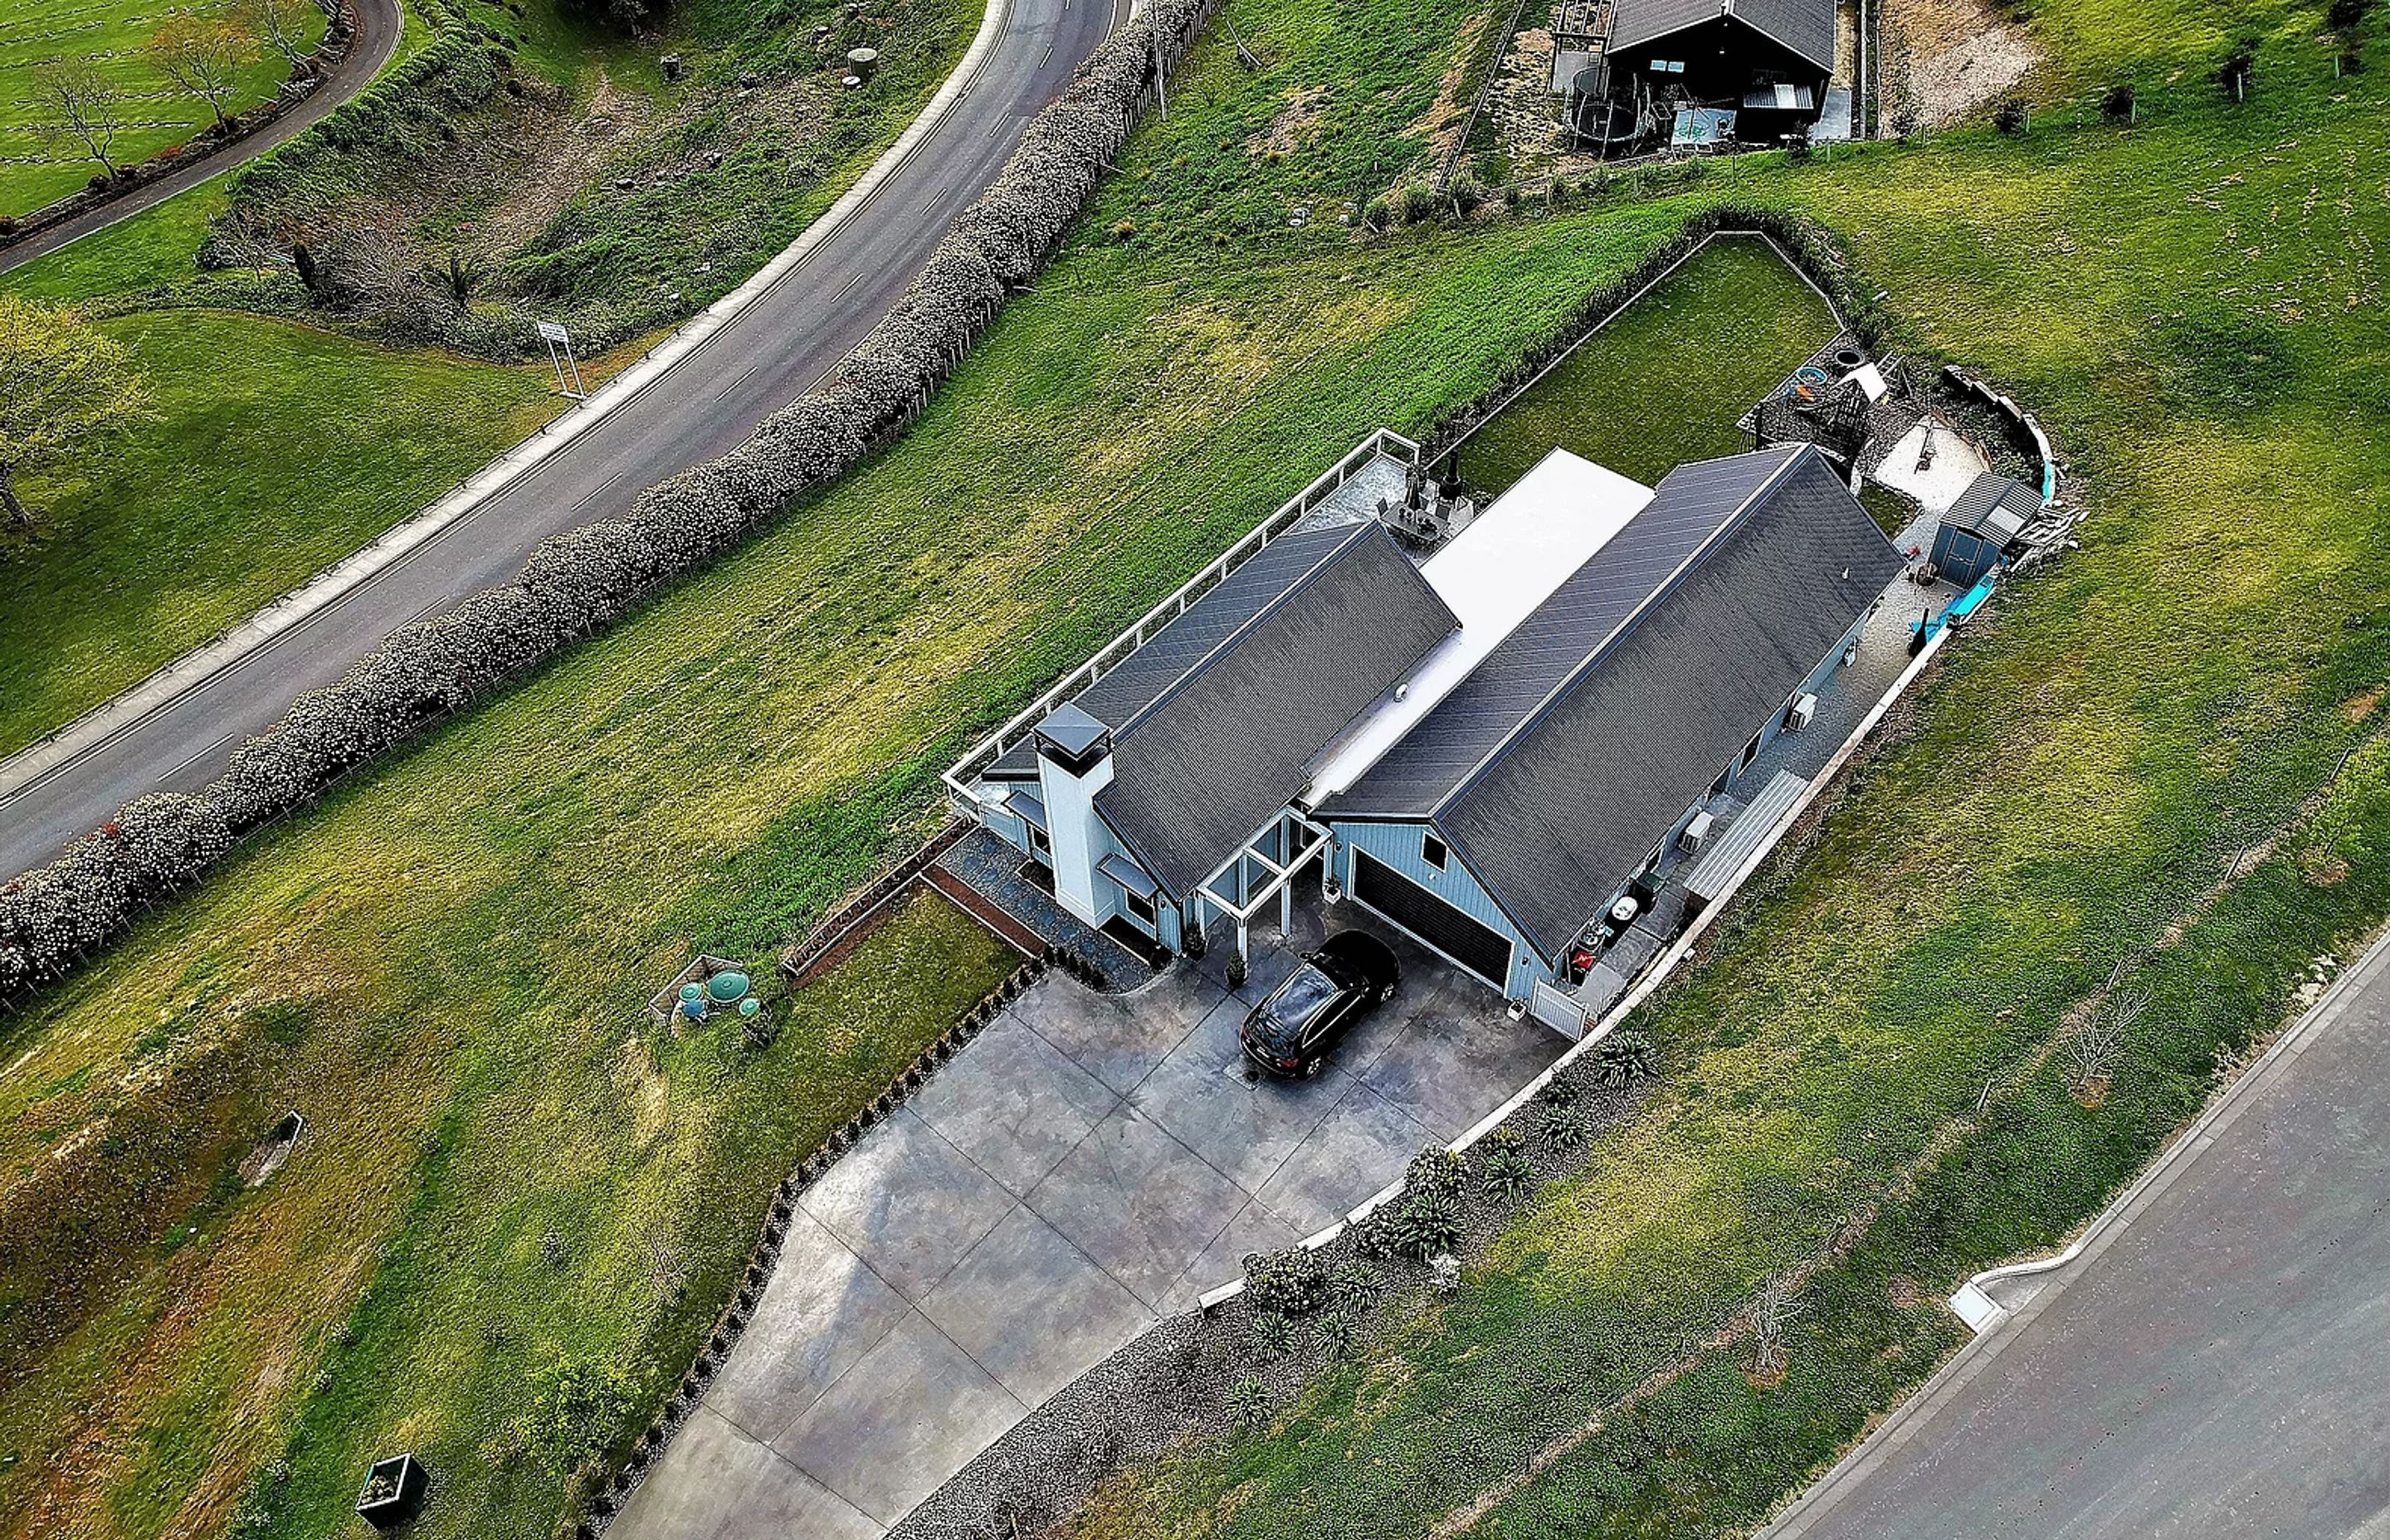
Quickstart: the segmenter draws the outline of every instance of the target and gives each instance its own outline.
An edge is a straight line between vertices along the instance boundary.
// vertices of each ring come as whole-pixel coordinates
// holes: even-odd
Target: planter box
[[[392,1531],[415,1517],[421,1506],[428,1484],[428,1472],[410,1452],[378,1461],[369,1469],[354,1508],[378,1532]]]

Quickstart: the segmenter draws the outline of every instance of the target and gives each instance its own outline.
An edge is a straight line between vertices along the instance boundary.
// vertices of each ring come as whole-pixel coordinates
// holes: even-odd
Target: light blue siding
[[[1424,837],[1429,831],[1425,823],[1338,822],[1329,826],[1335,836],[1334,868],[1340,887],[1349,895],[1353,887],[1353,851],[1362,849],[1394,871],[1510,941],[1511,957],[1504,992],[1510,998],[1523,1000],[1536,979],[1551,977],[1509,918],[1465,867],[1458,852],[1453,853],[1441,871],[1426,863],[1422,853]]]

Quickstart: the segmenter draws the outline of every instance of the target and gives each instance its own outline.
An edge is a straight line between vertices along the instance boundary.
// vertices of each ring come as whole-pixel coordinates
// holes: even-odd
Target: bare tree
[[[282,58],[295,74],[308,67],[313,50],[307,45],[304,30],[307,18],[329,14],[311,0],[244,0],[236,13],[239,25]]]
[[[112,145],[123,123],[123,96],[113,82],[89,59],[64,59],[39,69],[34,76],[38,98],[57,111],[58,121],[46,126],[42,136],[50,143],[77,143],[83,148],[83,158],[96,162],[110,180],[118,173]]]
[[[2095,1107],[2103,1097],[2113,1075],[2127,1033],[2149,1002],[2147,990],[2121,992],[2066,1040],[2063,1050],[2070,1090],[2078,1101]]]
[[[244,27],[229,22],[187,15],[173,18],[150,37],[143,51],[170,80],[211,107],[218,130],[230,126],[225,104],[238,88],[240,70],[257,57],[257,41]]]
[[[1752,1374],[1754,1379],[1771,1383],[1780,1380],[1788,1368],[1786,1339],[1788,1325],[1801,1315],[1805,1307],[1795,1296],[1795,1281],[1780,1271],[1767,1275],[1754,1296],[1752,1310],[1754,1350]]]

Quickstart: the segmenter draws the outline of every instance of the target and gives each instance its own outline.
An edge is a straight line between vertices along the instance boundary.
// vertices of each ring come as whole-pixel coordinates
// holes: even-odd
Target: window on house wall
[[[1050,862],[1051,854],[1050,841],[1046,831],[1034,825],[1027,825],[1029,847],[1034,853]]]
[[[1155,902],[1151,899],[1124,890],[1124,907],[1132,918],[1149,927],[1155,926],[1157,917]]]
[[[1763,733],[1755,733],[1744,748],[1740,757],[1739,766],[1747,768],[1756,757],[1762,747]]]
[[[1446,869],[1450,855],[1446,842],[1434,833],[1431,831],[1423,834],[1421,854],[1424,865],[1435,870],[1441,871]]]
[[[1720,774],[1711,785],[1708,793],[1712,797],[1721,795],[1726,791],[1731,777],[1732,771],[1730,767],[1726,770],[1722,770]]]

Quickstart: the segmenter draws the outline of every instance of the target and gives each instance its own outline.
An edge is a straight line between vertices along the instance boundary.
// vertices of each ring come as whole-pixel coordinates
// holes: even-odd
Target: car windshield
[[[1317,966],[1307,963],[1299,967],[1273,995],[1257,1025],[1270,1046],[1290,1046],[1299,1041],[1304,1030],[1339,994],[1339,984]]]

